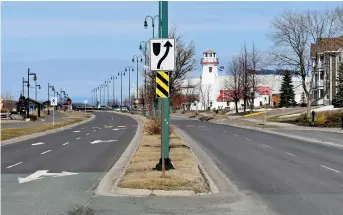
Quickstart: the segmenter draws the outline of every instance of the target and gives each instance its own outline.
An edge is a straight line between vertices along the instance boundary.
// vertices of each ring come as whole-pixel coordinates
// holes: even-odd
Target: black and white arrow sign
[[[58,102],[57,97],[52,97],[50,103],[51,101],[51,106],[57,106],[57,100]]]
[[[149,68],[153,71],[174,71],[175,69],[175,40],[173,39],[166,39],[160,38],[162,39],[152,39],[150,42],[150,62],[151,68]]]

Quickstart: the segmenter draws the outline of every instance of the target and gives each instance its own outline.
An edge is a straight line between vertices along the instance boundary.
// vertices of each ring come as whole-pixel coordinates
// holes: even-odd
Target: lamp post
[[[137,91],[136,98],[137,102],[139,97],[138,92],[138,65],[139,61],[142,62],[143,62],[143,59],[141,55],[134,55],[132,59],[133,64],[134,63],[136,59],[136,64],[137,68],[136,66],[137,78],[137,83],[136,81],[137,86],[136,93]],[[138,107],[138,104],[137,105]]]
[[[40,85],[36,83],[35,86],[35,99],[37,102],[37,86],[40,91],[41,87]]]
[[[105,86],[107,89],[107,102],[106,106],[108,106],[109,102],[109,83],[111,83],[111,81],[109,78],[106,82],[105,80]],[[106,95],[105,92],[105,88],[104,90],[104,94]]]
[[[146,30],[148,26],[147,19],[150,18],[152,22],[153,36],[153,38],[155,38],[154,34],[155,20],[155,19],[160,16],[157,15],[153,17],[149,15],[147,16],[146,17],[144,23],[144,27]]]
[[[146,117],[146,103],[148,96],[147,97],[146,86],[146,67],[144,67],[144,92],[145,98],[143,98],[143,116]],[[143,51],[144,55],[144,65],[147,66],[147,46],[149,42],[150,41],[141,41],[141,42],[139,46],[139,50]],[[142,42],[144,45],[144,51],[143,49]]]
[[[30,104],[29,99],[29,94],[30,80],[30,76],[34,76],[33,80],[36,81],[37,79],[36,73],[32,73],[30,72],[30,68],[28,68],[27,77],[28,78],[27,81],[27,87],[28,89],[27,96],[28,94],[27,99],[28,99],[27,106],[27,118],[29,118],[29,102]]]
[[[114,108],[115,98],[115,80],[118,78],[115,76],[111,76],[111,77],[113,88],[112,98],[113,102],[112,100],[112,105]]]
[[[129,107],[130,109],[131,101],[131,96],[130,91],[131,93],[130,87],[131,89],[130,78],[130,72],[135,70],[134,69],[132,66],[126,66],[125,68],[125,72],[128,72],[129,76]]]
[[[120,71],[119,73],[118,71],[118,76],[120,76],[121,78],[121,104],[120,102],[121,106],[120,104],[120,109],[122,112],[122,76],[125,75],[125,71]]]
[[[53,86],[48,83],[48,103],[49,105],[47,106],[48,110],[48,115],[50,115],[50,108],[49,110],[50,103],[50,89],[51,87],[53,92],[54,90],[54,86]]]
[[[98,100],[97,89],[99,88],[96,87],[94,88],[95,92],[95,103],[96,107],[98,105],[97,102],[98,104]]]

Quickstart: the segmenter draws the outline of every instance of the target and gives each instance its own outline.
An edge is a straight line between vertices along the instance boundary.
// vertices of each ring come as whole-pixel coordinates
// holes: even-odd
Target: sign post
[[[58,102],[57,97],[52,97],[50,103],[52,107],[53,105],[53,127],[55,123],[54,122],[54,112],[55,108],[57,105],[57,100]]]
[[[87,100],[84,100],[85,108],[85,117],[86,115],[86,106],[88,102]]]
[[[150,66],[151,71],[156,71],[156,96],[159,101],[160,112],[161,134],[161,156],[160,160],[155,169],[162,171],[162,177],[165,176],[165,170],[174,169],[169,157],[169,89],[169,81],[170,73],[175,70],[175,40],[168,38],[168,1],[159,1],[159,19],[162,26],[159,26],[159,38],[150,40]]]

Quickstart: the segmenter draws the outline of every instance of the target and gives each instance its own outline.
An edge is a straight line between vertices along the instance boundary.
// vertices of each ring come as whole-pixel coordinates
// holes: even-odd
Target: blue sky
[[[150,39],[152,35],[152,28],[144,29],[143,23],[146,15],[157,15],[158,2],[148,2],[1,2],[1,90],[11,92],[15,97],[19,97],[22,77],[27,75],[27,67],[38,74],[38,83],[43,87],[38,93],[38,100],[47,99],[47,86],[49,82],[58,89],[64,89],[71,97],[75,101],[91,100],[91,90],[128,65],[132,66],[131,60],[133,55],[139,54],[138,48],[140,41]],[[332,8],[343,3],[339,2],[169,2],[169,24],[177,26],[185,41],[194,41],[196,46],[197,60],[200,61],[201,53],[208,49],[216,51],[220,61],[220,65],[226,66],[231,56],[240,52],[241,46],[245,41],[248,45],[254,42],[258,50],[267,52],[273,45],[266,36],[270,30],[270,21],[286,8],[301,10],[313,8],[319,9]],[[197,69],[189,75],[196,77],[200,76],[201,68],[200,63]],[[123,89],[129,88],[127,75],[123,80]],[[136,83],[135,72],[131,77],[131,85]],[[120,83],[117,79],[116,89],[120,88]],[[123,90],[124,96],[128,96],[128,90]],[[120,91],[116,90],[116,97],[120,97]],[[139,82],[143,81],[140,75]],[[30,94],[33,95],[33,89]]]

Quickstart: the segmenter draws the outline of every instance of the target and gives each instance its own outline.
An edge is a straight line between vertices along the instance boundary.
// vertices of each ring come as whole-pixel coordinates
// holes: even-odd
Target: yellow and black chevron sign
[[[169,96],[169,72],[163,71],[158,71],[156,77],[156,92],[157,98],[168,98]]]

